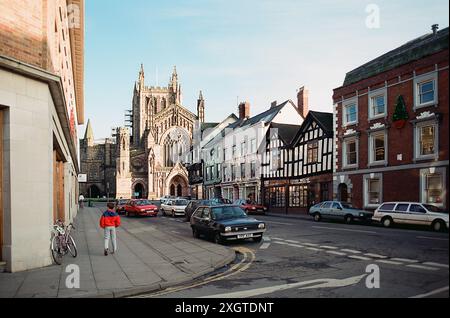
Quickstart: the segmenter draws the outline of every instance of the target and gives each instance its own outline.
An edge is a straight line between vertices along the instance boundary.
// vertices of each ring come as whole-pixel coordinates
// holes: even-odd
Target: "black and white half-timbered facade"
[[[281,126],[275,127],[268,132],[266,150],[262,157],[262,171],[264,204],[272,211],[282,213],[296,214],[306,213],[313,204],[332,199],[333,165],[333,113],[326,113],[310,111],[300,129],[291,129]]]

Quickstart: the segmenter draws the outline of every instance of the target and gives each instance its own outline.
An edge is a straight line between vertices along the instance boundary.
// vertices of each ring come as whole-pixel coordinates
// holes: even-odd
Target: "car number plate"
[[[244,235],[240,235],[236,236],[239,238],[237,239],[241,239],[252,238],[253,236],[253,234],[242,234]]]

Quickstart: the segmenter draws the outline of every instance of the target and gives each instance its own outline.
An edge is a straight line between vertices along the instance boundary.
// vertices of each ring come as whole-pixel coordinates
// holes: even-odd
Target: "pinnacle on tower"
[[[204,100],[201,89],[200,92],[198,100]]]
[[[87,143],[88,146],[93,146],[94,144],[94,136],[92,126],[90,120],[91,119],[89,119],[87,124],[85,133],[84,138],[84,139]]]

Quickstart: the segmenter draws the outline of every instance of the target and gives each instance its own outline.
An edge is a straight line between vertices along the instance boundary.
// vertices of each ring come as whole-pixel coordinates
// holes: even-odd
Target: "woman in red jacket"
[[[116,228],[120,226],[120,217],[114,210],[114,203],[107,203],[108,210],[102,214],[100,221],[100,227],[104,229],[104,241],[105,245],[104,255],[107,256],[109,249],[109,241],[111,240],[113,248],[111,254],[114,254],[117,250],[117,245]]]

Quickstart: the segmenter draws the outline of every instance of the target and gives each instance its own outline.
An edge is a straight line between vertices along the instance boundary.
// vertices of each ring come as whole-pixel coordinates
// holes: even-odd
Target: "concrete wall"
[[[5,70],[0,69],[0,103],[4,108],[5,115],[4,140],[4,164],[3,168],[4,182],[4,234],[3,257],[7,264],[7,270],[13,272],[37,268],[51,264],[50,246],[51,228],[53,221],[53,142],[55,136],[65,158],[65,217],[75,217],[77,209],[75,197],[77,192],[76,172],[57,116],[48,84],[31,79]]]

